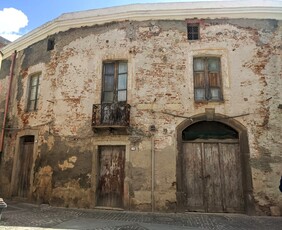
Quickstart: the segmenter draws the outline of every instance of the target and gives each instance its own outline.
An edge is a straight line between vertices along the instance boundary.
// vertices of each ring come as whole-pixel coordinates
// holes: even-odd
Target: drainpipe
[[[14,71],[15,63],[16,59],[17,51],[14,51],[13,55],[12,53],[12,62],[10,68],[10,79],[9,84],[8,91],[6,95],[6,99],[5,106],[3,122],[2,127],[0,141],[0,162],[2,158],[3,147],[4,145],[4,141],[5,129],[6,123],[8,111],[9,101],[11,92],[13,76],[14,75]]]
[[[151,141],[151,211],[154,212],[155,210],[155,155],[154,138],[154,134],[152,134]]]

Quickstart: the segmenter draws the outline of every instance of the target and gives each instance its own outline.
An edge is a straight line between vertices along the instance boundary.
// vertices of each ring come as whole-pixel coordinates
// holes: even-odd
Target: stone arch
[[[188,118],[178,125],[176,129],[177,137],[177,155],[176,164],[177,192],[176,192],[178,207],[179,210],[184,211],[186,207],[184,205],[186,201],[184,190],[183,181],[183,169],[182,138],[182,134],[183,130],[192,125],[198,122],[203,121],[214,121],[222,123],[228,126],[237,131],[239,136],[240,160],[241,160],[243,177],[242,178],[245,213],[249,215],[255,215],[255,208],[254,204],[253,191],[252,176],[250,164],[250,157],[248,137],[248,133],[246,127],[239,122],[233,118],[230,118],[224,115],[218,113],[214,113],[214,109],[206,109],[206,113],[199,114]]]

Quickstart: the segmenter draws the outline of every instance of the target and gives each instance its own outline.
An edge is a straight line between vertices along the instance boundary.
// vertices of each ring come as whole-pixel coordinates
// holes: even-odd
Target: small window
[[[30,143],[34,142],[34,136],[32,135],[25,135],[27,136],[23,136],[22,139],[24,143]]]
[[[47,44],[47,51],[53,50],[55,45],[55,41],[52,37],[52,39],[48,39]]]
[[[35,74],[37,75],[33,75],[30,77],[29,86],[29,92],[28,96],[27,111],[33,111],[37,110],[37,107],[39,95],[39,89],[40,81],[39,83],[40,78],[40,74]]]
[[[238,133],[237,131],[230,127],[222,123],[213,121],[201,121],[196,123],[195,123],[183,130],[182,135],[182,140],[185,141],[190,141],[198,139],[237,139],[239,138]]]
[[[220,65],[220,58],[218,57],[196,57],[193,61],[194,83],[194,95],[195,101],[221,101],[223,100],[222,93],[221,74]]]
[[[127,62],[121,61],[116,61],[114,62],[107,62],[103,64],[103,87],[102,102],[105,103],[122,102],[126,102],[127,98]]]
[[[187,26],[187,30],[188,40],[199,40],[199,24],[197,23],[191,23],[193,24],[188,23]]]

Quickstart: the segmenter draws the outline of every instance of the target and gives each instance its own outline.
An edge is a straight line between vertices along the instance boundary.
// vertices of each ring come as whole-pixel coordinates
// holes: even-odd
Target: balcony
[[[93,105],[92,114],[92,127],[94,131],[97,131],[97,129],[121,129],[129,127],[130,121],[130,106],[129,104],[121,103],[105,103],[101,104],[95,104]]]

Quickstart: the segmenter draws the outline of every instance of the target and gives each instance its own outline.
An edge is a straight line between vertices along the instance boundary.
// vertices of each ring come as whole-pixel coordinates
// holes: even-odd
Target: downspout
[[[154,138],[154,134],[152,134],[151,139],[151,211],[154,212],[155,210],[155,153]]]
[[[15,63],[17,54],[17,53],[16,49],[12,55],[12,62],[10,68],[10,79],[9,84],[8,91],[6,95],[6,99],[5,106],[3,122],[2,126],[0,142],[0,163],[2,159],[2,154],[4,145],[4,141],[5,129],[7,117],[8,111],[9,102],[10,98],[11,91],[13,78],[14,72]]]

